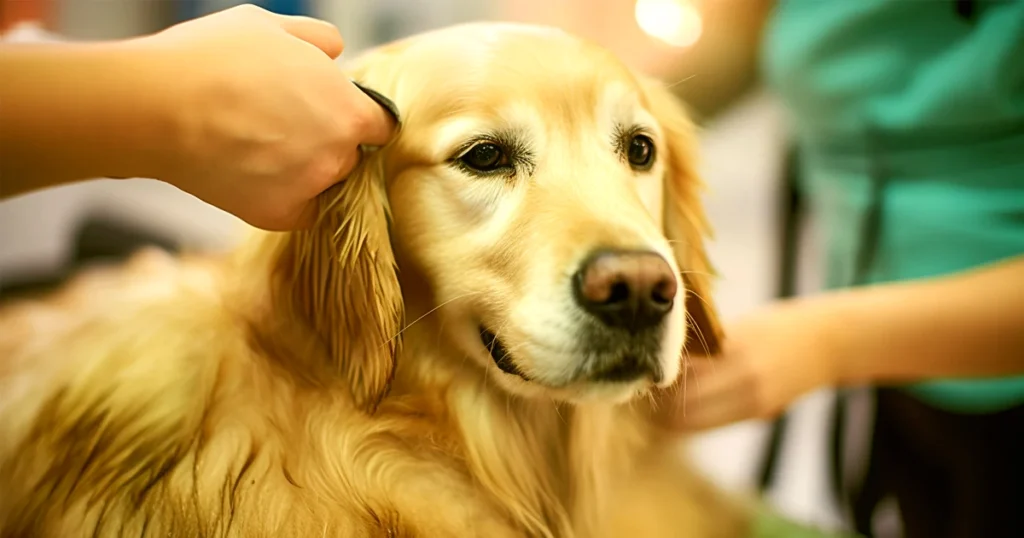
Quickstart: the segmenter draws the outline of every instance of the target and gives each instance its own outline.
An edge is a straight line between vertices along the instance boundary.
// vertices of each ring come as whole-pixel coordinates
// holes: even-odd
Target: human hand
[[[763,419],[775,417],[799,397],[818,388],[835,383],[837,370],[832,349],[832,319],[828,313],[826,302],[814,298],[776,303],[726,328],[722,354],[718,357],[692,357],[687,360],[685,379],[659,397],[657,416],[658,421],[671,429],[679,431],[697,431],[715,428],[750,419]]]
[[[262,229],[289,230],[310,226],[317,216],[316,196],[349,174],[360,159],[360,144],[382,145],[388,142],[396,127],[392,116],[348,80],[333,60],[343,51],[343,41],[336,28],[328,23],[305,17],[283,16],[246,4],[181,24],[138,40],[152,71],[167,78],[167,91],[175,93],[170,156],[155,176]]]

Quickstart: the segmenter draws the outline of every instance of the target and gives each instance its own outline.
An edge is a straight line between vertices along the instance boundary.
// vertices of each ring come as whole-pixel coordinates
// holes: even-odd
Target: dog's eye
[[[482,172],[490,172],[511,166],[510,159],[504,150],[498,145],[494,143],[486,142],[475,145],[462,156],[459,160],[465,166],[475,171]]]
[[[654,159],[654,145],[651,139],[644,135],[635,135],[630,139],[627,151],[627,157],[631,167],[637,170],[647,170],[652,166]]]

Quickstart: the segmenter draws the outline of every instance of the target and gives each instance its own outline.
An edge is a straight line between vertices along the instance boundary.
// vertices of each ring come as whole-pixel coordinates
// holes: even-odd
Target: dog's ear
[[[319,219],[311,229],[290,234],[280,252],[277,269],[278,292],[307,328],[313,329],[328,357],[329,371],[339,377],[348,387],[355,403],[364,410],[372,413],[386,394],[393,376],[400,345],[399,334],[404,312],[395,259],[389,237],[389,218],[381,157],[377,154],[364,156],[364,162],[348,178],[321,194]]]
[[[696,155],[698,144],[695,127],[680,101],[660,81],[642,77],[648,107],[661,126],[666,141],[661,158],[665,161],[663,223],[665,235],[671,242],[686,292],[685,304],[688,324],[686,352],[691,355],[714,355],[718,353],[723,335],[711,293],[714,270],[706,254],[704,240],[712,234],[704,212],[701,195],[704,185],[697,171]]]
[[[269,236],[261,251],[268,255],[272,279],[272,334],[292,333],[286,356],[281,358],[288,368],[307,383],[320,384],[341,382],[348,387],[355,405],[372,414],[387,393],[394,374],[401,343],[400,332],[404,317],[404,307],[390,235],[390,216],[386,192],[385,164],[386,148],[364,148],[359,165],[348,177],[319,195],[319,217],[312,229]],[[372,93],[381,89],[365,82],[366,76],[380,65],[372,51],[360,58],[359,69],[347,72],[361,88],[376,100],[382,98]]]

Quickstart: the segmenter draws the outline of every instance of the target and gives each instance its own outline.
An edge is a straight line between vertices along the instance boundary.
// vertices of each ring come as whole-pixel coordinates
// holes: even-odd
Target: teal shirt
[[[1024,1],[977,1],[973,18],[958,16],[953,0],[780,0],[767,30],[763,61],[767,81],[784,104],[802,151],[802,184],[817,223],[823,227],[827,247],[826,285],[832,288],[943,275],[1024,254]],[[987,413],[1024,403],[1024,377],[985,380],[941,380],[908,386],[907,390],[932,405],[959,412]]]

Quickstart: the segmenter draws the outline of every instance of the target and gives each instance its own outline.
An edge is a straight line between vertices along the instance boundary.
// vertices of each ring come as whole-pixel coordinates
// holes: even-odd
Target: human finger
[[[724,425],[730,422],[743,419],[750,411],[750,387],[745,386],[744,377],[739,368],[729,364],[718,364],[715,370],[707,369],[710,365],[697,365],[688,372],[685,389],[678,402],[672,418],[675,427],[687,430],[702,429]]]
[[[684,404],[684,410],[676,416],[675,427],[681,430],[695,432],[722,427],[751,418],[752,414],[747,400],[742,394],[732,394],[704,400],[697,403],[690,403]]]
[[[733,361],[725,362],[720,360],[698,359],[691,359],[686,372],[686,388],[682,398],[689,403],[698,403],[702,400],[715,399],[735,391],[743,391],[749,389],[743,385],[745,377],[742,365]]]
[[[284,15],[268,12],[282,29],[291,35],[315,46],[333,59],[338,57],[344,49],[344,41],[337,27],[332,24],[322,20],[304,16]]]
[[[360,144],[375,146],[382,146],[388,143],[394,135],[398,122],[397,109],[392,101],[377,92],[356,83],[351,83],[352,87],[356,89],[355,95],[349,105],[355,102],[355,106],[345,112],[359,116],[356,122],[359,128],[357,135]]]

